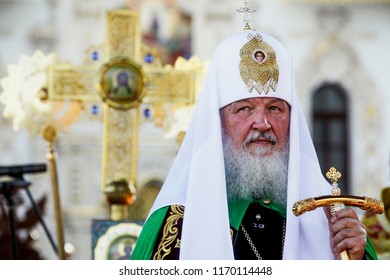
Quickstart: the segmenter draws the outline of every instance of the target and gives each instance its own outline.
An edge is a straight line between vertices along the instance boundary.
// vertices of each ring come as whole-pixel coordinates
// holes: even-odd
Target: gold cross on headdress
[[[253,29],[250,26],[249,21],[250,21],[249,17],[249,13],[254,13],[256,11],[255,9],[250,7],[247,1],[244,1],[243,5],[245,6],[241,7],[238,9],[236,10],[240,13],[244,13],[244,20],[243,20],[245,24],[244,26],[244,30],[248,30]]]

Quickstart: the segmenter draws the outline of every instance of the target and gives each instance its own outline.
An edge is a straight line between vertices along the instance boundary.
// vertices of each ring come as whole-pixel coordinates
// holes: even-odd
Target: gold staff
[[[347,206],[355,206],[368,211],[372,212],[376,214],[382,214],[384,211],[384,206],[383,202],[375,199],[363,196],[363,197],[348,195],[342,195],[337,183],[338,179],[341,177],[341,173],[337,171],[333,166],[327,173],[326,175],[332,182],[332,188],[331,195],[317,197],[313,198],[309,198],[304,200],[298,201],[294,204],[292,210],[295,216],[298,216],[306,212],[314,210],[318,207],[327,206],[331,205],[331,214],[333,215],[339,210]],[[341,260],[348,260],[350,259],[349,255],[347,251],[343,251],[341,254]]]
[[[52,187],[52,192],[54,204],[55,216],[56,226],[56,230],[58,246],[58,255],[60,259],[65,260],[66,258],[64,247],[64,237],[62,213],[60,201],[59,186],[58,181],[56,161],[55,144],[57,137],[57,133],[54,127],[49,125],[45,127],[42,131],[42,135],[44,139],[48,142],[48,152],[47,157],[49,164],[49,170],[51,179]]]

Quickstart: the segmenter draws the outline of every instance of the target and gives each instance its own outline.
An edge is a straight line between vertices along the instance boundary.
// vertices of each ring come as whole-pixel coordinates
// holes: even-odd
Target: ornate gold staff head
[[[309,198],[295,202],[292,208],[292,210],[295,216],[298,216],[306,212],[314,210],[319,207],[327,206],[331,206],[331,212],[332,214],[339,210],[338,206],[339,207],[350,206],[355,206],[360,208],[364,210],[370,211],[376,214],[382,214],[384,211],[384,205],[382,201],[377,200],[373,198],[365,197],[361,197],[349,195],[341,195],[340,190],[337,185],[338,180],[341,178],[341,173],[337,171],[333,166],[326,174],[327,178],[332,181],[332,195],[321,196],[313,198]],[[347,251],[343,251],[341,254],[341,258],[345,260],[351,259],[350,258]]]

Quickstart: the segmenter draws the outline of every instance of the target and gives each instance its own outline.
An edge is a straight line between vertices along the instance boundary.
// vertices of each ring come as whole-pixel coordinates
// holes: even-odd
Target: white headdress
[[[190,126],[171,170],[152,208],[150,213],[164,206],[175,204],[185,205],[185,210],[180,255],[180,259],[234,259],[229,222],[225,180],[225,173],[219,109],[237,100],[256,97],[276,97],[286,100],[291,106],[288,187],[286,235],[283,259],[333,259],[329,244],[329,236],[326,217],[321,208],[296,218],[291,211],[294,202],[306,198],[329,194],[331,187],[323,177],[305,119],[295,91],[293,68],[290,56],[279,41],[268,35],[250,30],[237,33],[221,43],[216,50],[211,61],[203,90],[200,95]],[[265,58],[261,61],[255,61],[255,51],[262,51]]]

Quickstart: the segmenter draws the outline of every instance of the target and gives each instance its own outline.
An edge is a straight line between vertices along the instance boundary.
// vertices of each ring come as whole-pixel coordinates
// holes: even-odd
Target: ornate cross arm
[[[362,197],[349,195],[343,195],[337,196],[328,195],[322,196],[301,200],[294,203],[292,210],[295,216],[299,216],[304,213],[310,211],[314,210],[319,207],[329,206],[335,203],[341,203],[347,206],[351,206],[358,207],[364,210],[372,212],[376,214],[382,214],[384,211],[384,205],[382,201],[376,199],[363,196]]]

